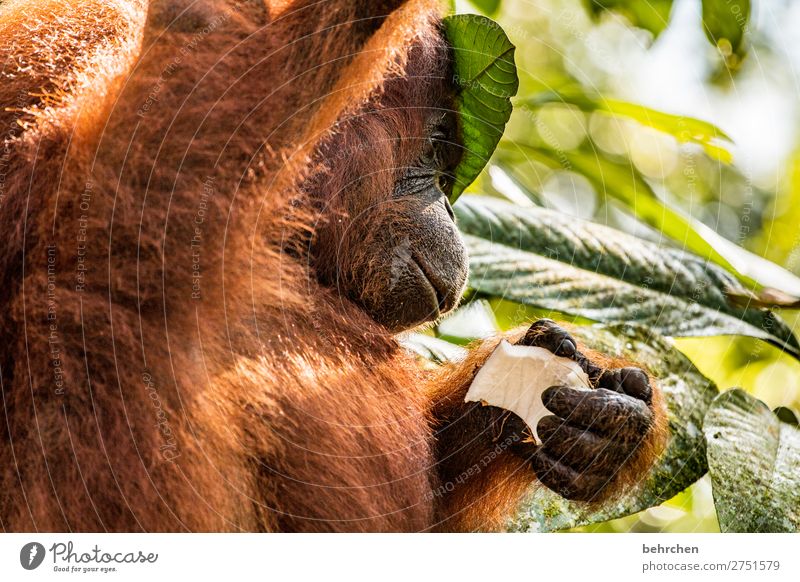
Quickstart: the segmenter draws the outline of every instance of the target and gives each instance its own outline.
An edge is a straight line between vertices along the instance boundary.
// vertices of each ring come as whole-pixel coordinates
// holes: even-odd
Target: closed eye
[[[438,189],[445,193],[449,195],[450,191],[453,181],[450,175],[443,173],[439,173],[436,177],[436,184]]]
[[[420,156],[420,164],[426,167],[438,168],[440,163],[440,158],[439,151],[440,145],[433,135],[432,135],[425,139],[422,152]]]
[[[420,158],[421,164],[441,171],[452,170],[457,163],[458,152],[458,148],[453,137],[440,130],[433,130],[425,141]]]

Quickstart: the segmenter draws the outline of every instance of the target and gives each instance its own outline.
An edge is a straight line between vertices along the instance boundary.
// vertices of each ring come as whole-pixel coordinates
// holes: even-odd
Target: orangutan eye
[[[429,136],[425,141],[420,157],[420,161],[423,165],[431,167],[437,167],[439,163],[439,144],[433,136]]]
[[[447,174],[439,173],[436,178],[436,184],[438,189],[445,193],[448,193],[452,183],[451,177]]]

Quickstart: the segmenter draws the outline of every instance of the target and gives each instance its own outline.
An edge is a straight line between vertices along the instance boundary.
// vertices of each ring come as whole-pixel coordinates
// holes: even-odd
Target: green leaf
[[[640,105],[601,96],[593,96],[577,89],[541,93],[527,102],[528,106],[536,108],[548,103],[564,103],[573,105],[587,112],[601,112],[609,115],[627,117],[641,124],[670,135],[682,143],[695,143],[701,146],[711,158],[728,164],[732,163],[732,155],[724,145],[720,144],[720,140],[731,142],[730,137],[718,127],[708,122],[686,116],[670,114]]]
[[[560,530],[615,519],[661,504],[689,486],[705,474],[707,469],[705,443],[702,432],[702,421],[706,410],[717,394],[717,388],[697,370],[688,359],[672,347],[669,342],[645,327],[624,325],[612,327],[595,326],[574,328],[573,334],[584,343],[604,353],[618,354],[636,361],[647,368],[657,378],[668,408],[670,439],[663,455],[643,481],[620,499],[598,508],[590,508],[584,505],[567,501],[551,491],[540,487],[533,489],[522,502],[518,513],[509,524],[510,531],[537,532]]]
[[[516,94],[518,87],[518,80],[514,59],[514,47],[500,26],[495,22],[483,16],[466,14],[447,17],[443,20],[445,35],[453,50],[453,72],[457,91],[455,99],[455,107],[459,114],[459,128],[464,149],[462,158],[454,172],[454,184],[450,199],[453,203],[469,184],[473,182],[490,158],[502,135],[512,110],[510,98]]]
[[[592,15],[597,16],[605,10],[612,10],[623,15],[635,26],[648,30],[656,37],[666,28],[669,20],[672,4],[672,0],[584,0]]]
[[[702,0],[702,16],[705,33],[710,42],[718,48],[726,59],[733,55],[740,54],[748,26],[750,14],[750,0]]]
[[[575,171],[585,176],[590,181],[601,196],[609,196],[619,201],[639,218],[660,232],[670,237],[690,250],[719,264],[732,271],[736,272],[730,262],[707,242],[697,231],[686,217],[676,210],[671,208],[658,199],[650,186],[630,162],[626,163],[612,161],[595,152],[573,151],[556,151],[542,147],[521,146],[534,158],[551,167]]]
[[[436,326],[436,336],[446,341],[460,345],[465,345],[474,340],[488,337],[494,335],[500,330],[489,302],[481,300],[467,302],[453,312],[444,317]]]
[[[488,16],[493,16],[498,10],[501,4],[501,0],[470,0],[472,4],[482,12]]]
[[[743,335],[764,339],[796,356],[800,355],[800,345],[790,329],[769,310],[742,307],[728,301],[726,291],[742,289],[741,284],[723,269],[687,252],[645,241],[602,225],[585,222],[539,207],[522,208],[500,200],[469,195],[464,197],[454,209],[470,254],[470,287],[483,294],[605,322],[632,322],[642,324],[662,334],[682,337],[724,335]]]
[[[721,394],[712,404],[705,417],[704,430],[708,444],[708,461],[713,493],[721,532],[800,532],[800,430],[790,424],[784,423],[763,403],[738,388]]]
[[[516,143],[503,148],[512,156],[521,148],[532,158],[554,168],[562,168],[580,173],[590,181],[601,196],[609,196],[622,204],[638,218],[658,231],[672,239],[677,245],[719,265],[738,277],[749,288],[759,285],[775,288],[795,296],[800,295],[800,278],[783,268],[725,239],[703,223],[669,206],[659,199],[648,183],[639,173],[631,162],[618,162],[610,160],[596,151],[557,151],[544,147],[537,147]]]

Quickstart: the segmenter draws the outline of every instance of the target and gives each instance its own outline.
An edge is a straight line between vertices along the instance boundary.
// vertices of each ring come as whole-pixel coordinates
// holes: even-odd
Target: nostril
[[[448,196],[443,196],[443,202],[448,214],[453,221],[454,223],[455,221],[455,217],[453,209],[447,197]]]

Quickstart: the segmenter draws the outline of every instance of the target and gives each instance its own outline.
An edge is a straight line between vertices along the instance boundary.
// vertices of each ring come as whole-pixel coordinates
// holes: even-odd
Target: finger
[[[530,458],[539,447],[533,439],[531,430],[522,418],[512,412],[508,412],[502,421],[502,429],[501,440],[509,439],[510,443],[509,448],[514,455],[526,460]]]
[[[605,388],[617,392],[623,393],[643,401],[649,404],[652,402],[652,390],[647,374],[639,368],[633,367],[627,367],[625,368],[610,370],[604,370],[598,381],[598,387]]]
[[[652,403],[652,390],[648,376],[642,369],[632,367],[624,368],[620,371],[622,379],[622,386],[625,393],[648,404]]]
[[[577,347],[575,342],[568,332],[553,321],[549,319],[540,319],[533,323],[526,332],[525,336],[517,344],[540,347],[547,349],[556,355],[570,358],[574,358],[577,353]]]
[[[551,319],[540,319],[532,324],[518,344],[540,347],[547,349],[556,355],[569,358],[578,363],[588,377],[593,386],[596,382],[603,370],[589,359],[577,350],[577,344],[570,334]]]
[[[589,430],[578,428],[568,424],[557,416],[549,416],[541,419],[537,426],[537,433],[543,443],[542,447],[549,456],[577,471],[585,471],[597,468],[613,469],[622,465],[631,454],[633,447],[625,443],[602,437]]]
[[[531,466],[538,479],[542,484],[551,489],[563,497],[572,500],[589,501],[598,496],[608,483],[609,478],[600,474],[577,471],[563,464],[549,455],[545,451],[540,449],[531,459]]]
[[[636,438],[646,434],[652,422],[652,412],[648,406],[640,400],[602,388],[591,390],[578,390],[564,386],[557,386],[546,389],[542,394],[542,402],[547,409],[576,427],[590,430],[601,435],[627,439]]]
[[[574,359],[588,376],[590,383],[593,387],[597,387],[598,380],[603,375],[604,369],[597,365],[584,355],[578,351]]]

